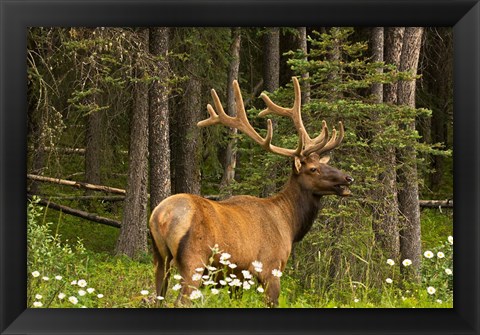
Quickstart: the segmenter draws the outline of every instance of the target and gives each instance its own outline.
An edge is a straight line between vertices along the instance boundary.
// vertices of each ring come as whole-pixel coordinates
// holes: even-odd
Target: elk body
[[[323,121],[321,134],[312,140],[304,128],[300,110],[300,87],[298,81],[294,76],[295,101],[292,108],[284,108],[274,104],[265,94],[260,95],[268,107],[260,115],[274,114],[291,117],[299,136],[299,142],[296,149],[287,149],[272,145],[272,122],[268,119],[268,130],[265,138],[261,137],[248,122],[239,86],[235,80],[234,86],[237,116],[232,118],[226,114],[216,93],[212,89],[212,95],[216,110],[210,105],[206,106],[211,117],[198,123],[199,127],[220,124],[240,130],[268,151],[293,158],[292,171],[290,178],[282,191],[270,198],[260,198],[249,196],[235,196],[223,201],[211,201],[192,194],[179,194],[171,196],[160,203],[152,213],[149,224],[154,246],[154,258],[157,294],[164,296],[168,285],[169,270],[173,264],[177,267],[182,277],[182,287],[179,297],[180,301],[186,301],[191,291],[199,286],[201,282],[191,279],[196,269],[209,264],[213,246],[217,244],[219,249],[231,255],[230,261],[238,266],[230,271],[242,279],[242,270],[247,270],[258,278],[259,282],[265,287],[267,302],[273,306],[277,305],[280,292],[280,279],[271,272],[275,269],[284,270],[294,242],[300,241],[310,229],[318,213],[320,198],[325,195],[347,196],[351,194],[347,186],[353,182],[353,178],[328,165],[329,156],[321,156],[339,145],[343,137],[343,126],[340,121],[338,136],[335,128],[329,138],[326,122]],[[261,262],[263,266],[261,272],[255,272],[254,261]],[[212,265],[219,268],[219,255],[215,255]]]

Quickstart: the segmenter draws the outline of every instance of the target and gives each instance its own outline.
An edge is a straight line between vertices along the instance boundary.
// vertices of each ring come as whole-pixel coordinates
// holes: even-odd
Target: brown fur
[[[301,166],[299,171],[294,167],[289,181],[281,192],[269,198],[263,199],[250,196],[235,196],[223,201],[215,202],[192,194],[177,194],[166,199],[155,208],[150,219],[150,229],[154,243],[154,256],[156,271],[156,285],[158,294],[165,295],[168,282],[168,271],[172,263],[176,265],[183,279],[180,300],[185,302],[193,287],[198,287],[200,282],[191,280],[196,268],[206,266],[212,253],[211,248],[217,244],[220,250],[231,254],[231,262],[237,265],[235,273],[240,274],[242,270],[247,270],[256,275],[261,284],[265,287],[268,304],[277,305],[280,291],[280,280],[272,275],[272,269],[284,269],[291,251],[293,242],[301,240],[310,229],[319,209],[319,200],[323,195],[334,194],[342,196],[349,195],[348,189],[339,190],[334,185],[349,185],[353,179],[336,169],[327,165],[328,157],[320,159],[315,153],[301,161]],[[263,271],[257,274],[251,264],[256,260],[263,263]],[[219,266],[217,257],[212,265]]]

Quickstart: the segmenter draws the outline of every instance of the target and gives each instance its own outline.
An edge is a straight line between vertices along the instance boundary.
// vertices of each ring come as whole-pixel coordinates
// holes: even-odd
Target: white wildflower
[[[42,302],[36,301],[33,303],[34,308],[35,307],[42,307],[43,306]]]
[[[402,263],[405,267],[410,266],[412,263],[413,262],[409,259],[404,259]]]
[[[59,293],[58,296],[59,299],[61,300],[65,298],[67,296],[63,293]]]
[[[68,299],[71,303],[75,305],[76,304],[78,303],[78,299],[76,297],[72,296],[71,295]]]
[[[448,236],[448,241],[452,246],[453,244],[453,236]]]
[[[43,296],[39,294],[36,294],[35,297],[38,301],[39,300],[43,298]]]
[[[62,280],[63,277],[59,275],[58,275],[54,277],[56,278],[54,279],[58,280]]]
[[[251,287],[251,285],[246,281],[244,282],[243,283],[243,289],[245,290],[249,290]]]
[[[77,280],[73,280],[71,283],[71,285],[77,285]]]
[[[428,258],[429,259],[433,258],[434,256],[433,252],[429,250],[428,250],[424,252],[424,257]]]
[[[85,296],[86,295],[86,291],[82,290],[79,290],[78,292],[79,296]]]
[[[198,267],[200,268],[196,268],[195,271],[198,272],[203,272],[204,270],[204,268],[202,267]]]
[[[163,296],[157,296],[157,298],[156,296],[157,300],[161,301],[165,299]]]
[[[256,272],[262,272],[263,268],[263,264],[259,261],[253,261],[252,264],[253,265]]]
[[[195,290],[191,292],[190,297],[191,300],[194,300],[202,297],[202,295],[201,291],[197,290]]]
[[[238,266],[236,264],[232,263],[228,264],[229,267],[233,269],[234,269]]]
[[[147,290],[142,290],[140,293],[143,295],[148,295],[149,293],[149,291]]]
[[[47,276],[43,276],[42,279],[43,280],[45,281],[49,281],[49,277]]]
[[[252,277],[251,273],[247,270],[242,270],[242,274],[244,279],[251,279]]]
[[[436,301],[438,304],[442,304],[442,300],[438,299]]]
[[[388,265],[393,266],[395,263],[393,259],[387,259],[387,261],[386,261]]]
[[[177,291],[180,289],[181,289],[182,286],[179,284],[177,284],[173,286],[172,290]]]
[[[227,283],[225,280],[220,280],[219,283],[224,286],[228,284]]]
[[[437,256],[440,260],[441,259],[445,257],[445,254],[442,252],[440,250],[437,254]]]
[[[273,269],[272,271],[272,275],[279,278],[282,276],[282,272],[278,269]]]
[[[354,301],[356,303],[358,303],[360,300],[357,298],[355,298]]]
[[[435,294],[436,290],[434,287],[430,286],[427,288],[427,290],[428,294],[432,295]]]
[[[447,275],[452,275],[453,273],[453,271],[451,269],[447,268],[446,267],[445,272]]]
[[[87,286],[87,282],[85,280],[81,279],[82,280],[78,280],[77,284],[79,287],[83,287],[82,288]]]
[[[94,292],[96,290],[93,288],[87,288],[87,292],[90,294]]]
[[[213,288],[212,287],[211,292],[213,295],[217,295],[219,292],[219,290],[215,288]]]
[[[212,272],[217,270],[217,268],[213,266],[208,266],[206,267],[208,271]]]
[[[228,284],[231,286],[238,286],[238,287],[242,286],[242,282],[237,278],[233,280]]]
[[[264,291],[263,287],[259,286],[257,289],[258,292],[263,293]]]
[[[232,273],[233,274],[229,274],[230,277],[233,278],[237,278],[237,276],[236,275]]]
[[[196,273],[192,276],[192,280],[194,281],[198,281],[202,279],[202,275],[198,273]]]
[[[40,275],[39,271],[34,271],[31,273],[33,277],[39,277]]]
[[[389,284],[393,283],[393,280],[390,278],[386,278],[386,282]]]
[[[225,252],[220,255],[220,260],[226,261],[227,260],[231,258],[231,255],[228,253]]]
[[[177,274],[172,277],[176,280],[180,280],[183,278],[178,274]]]
[[[97,297],[98,298],[100,299],[104,297],[104,295],[102,294],[98,294]]]
[[[205,281],[203,284],[203,285],[208,286],[213,285],[217,285],[215,284],[217,283],[212,280],[207,280],[209,281]]]

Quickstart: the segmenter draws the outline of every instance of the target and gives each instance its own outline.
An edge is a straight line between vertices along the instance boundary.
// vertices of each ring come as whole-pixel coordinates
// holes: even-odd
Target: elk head
[[[292,108],[281,107],[276,104],[266,95],[262,92],[261,97],[267,106],[259,115],[263,116],[274,114],[291,118],[298,133],[298,145],[296,149],[289,149],[276,146],[271,143],[273,135],[272,122],[269,118],[267,122],[267,133],[265,138],[259,135],[248,121],[240,89],[237,80],[233,83],[236,105],[237,117],[230,117],[225,113],[217,93],[212,89],[211,93],[216,110],[209,104],[207,109],[211,117],[198,123],[200,127],[216,124],[222,124],[240,130],[269,152],[293,158],[294,164],[292,176],[304,190],[317,196],[328,195],[348,196],[352,194],[347,187],[354,181],[352,177],[333,167],[326,165],[331,157],[322,155],[337,147],[343,139],[344,135],[343,123],[339,121],[339,130],[333,129],[330,138],[326,122],[322,120],[322,129],[319,135],[312,139],[305,129],[301,115],[301,89],[297,78],[293,77],[295,100]]]

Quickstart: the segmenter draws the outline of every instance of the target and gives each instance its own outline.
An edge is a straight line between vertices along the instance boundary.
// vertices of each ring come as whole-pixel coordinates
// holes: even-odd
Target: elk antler
[[[237,117],[228,116],[225,112],[218,96],[214,89],[211,90],[211,94],[217,111],[209,104],[207,105],[207,109],[210,115],[208,119],[198,122],[196,126],[203,127],[216,124],[222,124],[232,128],[236,128],[244,133],[266,150],[280,155],[292,157],[296,155],[296,150],[294,150],[278,147],[271,144],[273,134],[272,123],[270,119],[267,120],[267,134],[265,138],[259,135],[249,122],[245,110],[242,95],[237,81],[233,80],[233,85],[235,97]]]
[[[208,103],[207,108],[210,115],[208,119],[198,122],[196,126],[203,127],[218,124],[222,124],[232,128],[236,128],[244,133],[266,150],[283,156],[294,157],[306,157],[314,152],[320,154],[331,150],[340,144],[343,138],[344,133],[343,124],[339,121],[339,134],[338,139],[335,128],[332,132],[332,137],[328,141],[328,131],[326,122],[322,120],[322,131],[313,141],[305,130],[301,116],[301,95],[300,86],[296,77],[293,77],[295,96],[294,104],[292,108],[287,108],[281,107],[272,102],[263,92],[261,97],[268,107],[258,115],[263,116],[271,113],[292,118],[293,121],[299,135],[299,142],[296,149],[281,148],[271,144],[273,135],[272,122],[269,118],[267,121],[267,134],[265,138],[259,135],[249,122],[245,110],[242,95],[237,81],[234,80],[233,85],[235,97],[237,117],[228,116],[225,112],[218,96],[214,89],[210,90],[217,111]]]
[[[284,108],[273,103],[269,97],[263,93],[260,96],[268,107],[258,114],[264,116],[269,114],[273,114],[290,117],[293,121],[299,135],[299,144],[297,148],[296,155],[306,157],[312,153],[315,152],[319,154],[332,150],[340,144],[344,135],[344,130],[342,122],[339,122],[339,133],[338,138],[335,128],[332,132],[332,136],[328,142],[328,130],[326,122],[322,120],[322,130],[320,134],[313,139],[310,138],[303,124],[301,113],[301,89],[297,78],[293,77],[295,100],[292,108]]]

